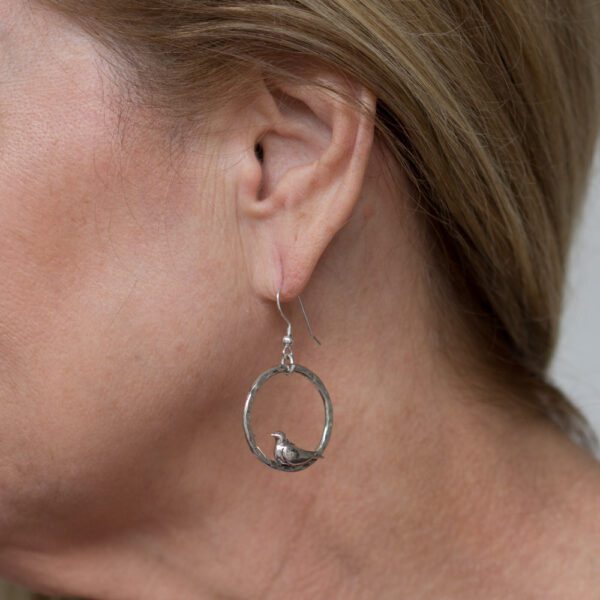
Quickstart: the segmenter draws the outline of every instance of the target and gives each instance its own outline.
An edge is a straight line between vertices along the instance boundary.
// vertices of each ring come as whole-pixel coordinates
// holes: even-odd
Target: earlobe
[[[288,301],[301,294],[321,256],[335,235],[349,220],[360,196],[365,172],[370,156],[374,133],[375,96],[366,88],[339,75],[320,72],[313,80],[302,84],[283,83],[276,89],[264,88],[264,96],[255,103],[256,118],[261,127],[256,129],[251,148],[252,160],[247,160],[247,171],[240,181],[240,229],[252,284],[260,296],[272,299],[280,288],[282,301]],[[262,162],[255,154],[255,144],[258,140],[262,146]],[[319,82],[330,89],[318,87]]]

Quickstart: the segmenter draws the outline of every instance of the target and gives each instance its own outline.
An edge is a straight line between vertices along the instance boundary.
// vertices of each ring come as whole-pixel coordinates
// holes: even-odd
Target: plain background
[[[598,350],[598,344],[600,340],[600,146],[597,152],[589,191],[571,255],[565,299],[565,304],[558,347],[554,359],[551,372],[554,380],[561,388],[585,412],[600,437],[600,354]]]

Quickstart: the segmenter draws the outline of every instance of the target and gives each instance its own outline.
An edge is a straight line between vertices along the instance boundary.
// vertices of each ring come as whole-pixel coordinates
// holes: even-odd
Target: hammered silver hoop
[[[333,407],[328,391],[319,377],[309,369],[295,362],[291,366],[283,363],[262,373],[255,381],[247,396],[243,414],[243,422],[246,439],[251,451],[266,465],[277,470],[289,472],[299,471],[307,468],[316,462],[318,458],[313,458],[301,465],[285,465],[270,459],[260,448],[256,442],[251,425],[251,412],[256,395],[262,386],[272,377],[279,374],[291,375],[297,373],[307,378],[318,390],[323,402],[325,415],[323,430],[320,443],[314,453],[321,456],[328,445],[333,424]]]

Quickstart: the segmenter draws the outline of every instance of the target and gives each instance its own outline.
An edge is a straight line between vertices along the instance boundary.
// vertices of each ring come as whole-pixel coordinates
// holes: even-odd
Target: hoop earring
[[[282,339],[283,343],[282,357],[279,365],[265,371],[256,379],[247,396],[243,413],[243,423],[246,439],[250,449],[264,464],[276,470],[292,472],[303,470],[314,464],[320,458],[324,458],[323,453],[329,442],[333,423],[333,408],[329,394],[325,386],[319,377],[309,369],[299,364],[295,363],[292,348],[293,340],[291,323],[282,311],[280,301],[280,289],[276,296],[278,310],[287,324],[287,330]],[[257,444],[251,426],[251,412],[256,395],[261,387],[272,377],[279,374],[291,375],[297,373],[307,378],[318,390],[323,402],[325,415],[323,430],[319,446],[313,451],[305,450],[298,447],[288,439],[283,431],[277,431],[271,434],[276,440],[274,451],[274,459],[269,459]],[[322,344],[313,333],[300,296],[297,296],[311,337],[320,345]]]

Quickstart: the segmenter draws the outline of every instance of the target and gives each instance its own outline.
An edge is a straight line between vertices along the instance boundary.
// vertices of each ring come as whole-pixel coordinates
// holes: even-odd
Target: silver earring
[[[293,340],[291,323],[282,311],[280,301],[280,289],[276,296],[278,310],[287,324],[287,330],[282,339],[283,343],[283,349],[280,364],[264,372],[256,379],[247,396],[243,414],[243,424],[247,442],[252,452],[266,465],[274,469],[282,471],[299,471],[305,469],[315,463],[319,458],[323,458],[323,453],[329,442],[333,423],[333,409],[329,393],[321,380],[314,372],[299,364],[295,363],[292,348]],[[291,375],[297,373],[307,378],[318,390],[323,402],[325,415],[323,430],[319,446],[313,451],[301,449],[288,439],[283,431],[277,431],[270,434],[275,438],[274,459],[270,459],[257,445],[251,426],[251,412],[256,395],[260,388],[272,377],[279,374]],[[321,343],[313,333],[300,296],[297,296],[311,337],[320,345]]]

